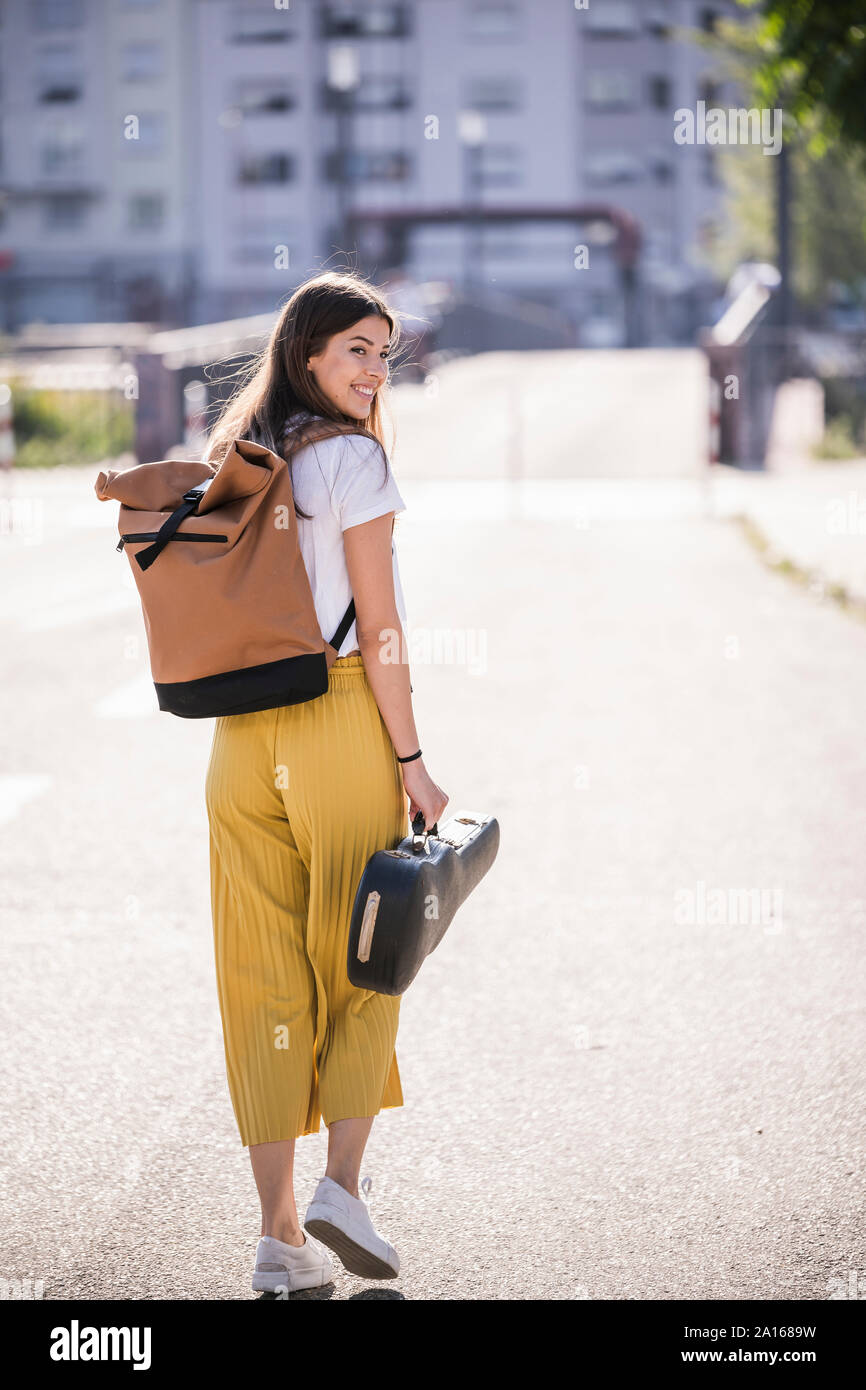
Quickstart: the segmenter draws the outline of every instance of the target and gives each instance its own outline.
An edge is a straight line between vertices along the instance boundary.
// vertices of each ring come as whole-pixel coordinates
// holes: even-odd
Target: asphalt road
[[[657,508],[575,522],[560,499],[550,515],[492,516],[481,493],[470,508],[443,482],[439,513],[414,513],[411,479],[397,539],[412,631],[456,637],[458,660],[413,659],[416,716],[428,767],[458,808],[493,810],[501,823],[500,855],[404,998],[398,1049],[406,1105],[377,1118],[365,1159],[374,1221],[402,1254],[401,1278],[377,1285],[338,1271],[335,1285],[303,1297],[432,1299],[827,1299],[866,1282],[863,1213],[866,629],[766,568],[731,522]],[[159,714],[150,686],[139,607],[116,536],[114,507],[93,498],[94,468],[18,480],[15,493],[43,504],[0,537],[0,631],[3,654],[0,807],[3,1130],[0,1265],[4,1276],[43,1279],[46,1299],[247,1299],[260,1220],[255,1189],[227,1096],[212,955],[204,778],[213,725]],[[324,1168],[327,1132],[297,1141],[296,1190],[302,1213]]]

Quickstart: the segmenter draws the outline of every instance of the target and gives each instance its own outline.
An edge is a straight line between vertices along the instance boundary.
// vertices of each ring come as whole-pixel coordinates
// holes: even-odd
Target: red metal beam
[[[610,222],[617,233],[612,252],[620,268],[633,268],[637,261],[642,241],[640,224],[630,213],[616,206],[602,203],[580,203],[571,206],[519,205],[491,205],[416,207],[385,210],[352,209],[349,215],[351,221],[360,224],[380,224],[463,223],[469,216],[486,221],[575,221],[604,220]]]

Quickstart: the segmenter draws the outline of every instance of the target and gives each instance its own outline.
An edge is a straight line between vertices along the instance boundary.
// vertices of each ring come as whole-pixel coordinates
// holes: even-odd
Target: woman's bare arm
[[[355,601],[358,642],[369,683],[398,757],[406,757],[418,751],[419,739],[412,708],[409,670],[394,590],[391,540],[394,512],[343,530],[343,537],[347,568]],[[447,794],[431,779],[422,757],[401,765],[403,787],[409,798],[410,820],[420,811],[428,828],[437,823],[449,801]]]
[[[403,631],[398,612],[394,587],[391,543],[394,511],[344,530],[343,538],[347,569],[355,605],[358,645],[363,658],[368,680],[398,756],[408,756],[419,748],[419,739],[412,708],[409,667],[405,657]]]

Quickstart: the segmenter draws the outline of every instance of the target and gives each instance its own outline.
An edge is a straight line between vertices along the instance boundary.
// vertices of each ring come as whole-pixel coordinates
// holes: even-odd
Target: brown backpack
[[[173,459],[99,472],[94,491],[100,500],[119,500],[119,551],[126,547],[142,606],[158,708],[185,718],[202,718],[264,710],[308,701],[328,691],[329,671],[356,614],[353,599],[329,643],[323,639],[299,542],[290,472],[286,459],[250,440],[238,439],[230,444],[221,463]],[[356,424],[352,433],[368,433]]]

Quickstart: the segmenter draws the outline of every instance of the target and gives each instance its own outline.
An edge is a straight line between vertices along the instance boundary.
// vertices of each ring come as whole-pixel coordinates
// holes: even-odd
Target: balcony
[[[320,86],[320,106],[325,111],[377,112],[405,110],[412,105],[412,97],[404,78],[400,76],[371,75],[360,79],[358,86],[349,91],[338,90],[325,81]]]
[[[401,151],[355,151],[331,151],[325,157],[323,163],[323,175],[326,180],[343,184],[368,181],[373,182],[399,182],[409,178],[411,166],[409,155]]]
[[[327,39],[342,38],[407,38],[411,32],[411,15],[407,5],[400,3],[377,3],[373,0],[369,0],[363,8],[356,11],[334,4],[325,5],[320,16],[320,36]]]

